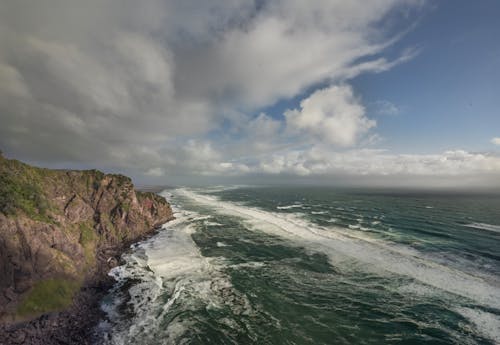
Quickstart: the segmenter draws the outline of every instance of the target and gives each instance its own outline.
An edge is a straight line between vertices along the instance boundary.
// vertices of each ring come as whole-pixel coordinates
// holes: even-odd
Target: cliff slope
[[[99,283],[111,267],[116,264],[117,250],[147,234],[156,227],[173,218],[170,206],[163,197],[154,194],[135,191],[130,178],[120,175],[105,174],[97,170],[83,171],[52,170],[33,167],[15,160],[6,159],[0,155],[0,322],[9,324],[33,319],[43,314],[66,309],[71,306],[80,291]]]

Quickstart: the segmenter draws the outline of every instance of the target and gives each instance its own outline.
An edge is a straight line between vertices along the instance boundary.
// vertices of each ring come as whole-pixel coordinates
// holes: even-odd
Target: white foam
[[[293,205],[278,206],[275,208],[282,210],[286,210],[296,208],[301,208],[304,206],[301,204],[291,204]]]
[[[191,219],[193,221],[204,220],[212,218],[213,217],[209,215],[206,215],[202,216],[198,216]]]
[[[150,269],[158,276],[165,280],[169,280],[184,275],[189,274],[194,270],[198,270],[203,267],[211,264],[197,252],[195,246],[192,242],[190,236],[184,236],[190,234],[195,231],[190,224],[184,229],[184,234],[181,234],[179,230],[166,232],[162,239],[158,239],[157,244],[147,250],[148,259],[147,263]]]
[[[245,263],[234,264],[229,266],[229,267],[234,268],[260,268],[265,266],[266,264],[263,262],[243,262]]]
[[[206,226],[222,226],[223,224],[217,222],[205,221],[202,223]]]
[[[463,225],[467,227],[473,228],[490,231],[500,233],[500,225],[495,225],[484,223],[470,223],[472,224]]]
[[[110,273],[118,282],[135,281],[126,292],[129,299],[128,305],[132,308],[134,316],[130,319],[122,319],[122,312],[118,311],[126,298],[119,292],[120,282],[114,292],[114,301],[103,308],[113,325],[108,332],[108,344],[141,343],[148,343],[154,335],[161,321],[158,316],[163,309],[163,313],[174,303],[182,290],[182,283],[178,287],[175,277],[189,274],[190,270],[196,270],[200,264],[194,245],[189,241],[192,230],[187,222],[197,215],[186,212],[180,212],[173,206],[176,219],[163,226],[162,230],[153,238],[134,246],[134,252],[124,255],[125,265],[114,268]],[[163,302],[163,296],[170,291],[170,297],[167,302]],[[158,264],[164,259],[166,265]],[[159,242],[165,241],[164,246]]]
[[[125,320],[119,318],[122,313],[116,312],[123,301],[118,298],[112,305],[106,307],[107,315],[113,324],[111,328],[103,324],[102,330],[108,334],[107,344],[153,343],[160,338],[166,344],[177,344],[190,326],[189,320],[174,319],[169,321],[167,329],[162,324],[173,308],[195,310],[200,308],[215,309],[227,307],[236,315],[248,315],[254,312],[246,296],[233,289],[230,279],[222,270],[227,266],[223,258],[203,257],[190,235],[196,231],[195,221],[209,219],[194,212],[180,211],[174,207],[176,219],[164,225],[162,230],[154,237],[136,246],[135,251],[125,256],[126,264],[113,269],[111,273],[118,281],[135,281],[127,292],[130,298],[129,304],[133,310],[133,316]]]
[[[436,288],[426,285],[419,283],[413,282],[411,283],[399,286],[397,289],[398,292],[406,295],[409,294],[428,297],[435,296],[437,292]]]
[[[230,246],[222,242],[218,242],[216,243],[217,247],[227,247]]]
[[[456,311],[458,312],[470,321],[475,327],[477,333],[486,338],[492,339],[495,343],[500,344],[500,316],[487,312],[478,309],[464,308],[457,308]]]
[[[312,211],[311,214],[317,215],[321,215],[328,214],[328,211]]]
[[[239,216],[245,219],[256,229],[285,237],[296,241],[300,241],[314,249],[321,250],[335,259],[339,254],[353,258],[365,265],[396,274],[408,276],[421,282],[448,292],[469,298],[482,305],[500,309],[500,287],[497,282],[488,280],[445,265],[434,261],[416,250],[372,238],[357,232],[353,233],[340,228],[322,228],[311,224],[291,214],[274,213],[222,201],[184,189],[177,192],[199,203],[209,206],[222,213]]]

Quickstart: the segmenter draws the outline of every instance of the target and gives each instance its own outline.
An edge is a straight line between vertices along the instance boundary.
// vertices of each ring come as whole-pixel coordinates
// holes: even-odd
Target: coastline
[[[44,314],[37,318],[29,321],[9,324],[0,324],[0,345],[20,344],[41,345],[80,344],[97,344],[100,338],[95,329],[105,316],[100,306],[101,302],[115,282],[108,274],[111,269],[123,263],[122,255],[130,250],[132,245],[143,241],[157,234],[163,224],[152,229],[138,238],[113,248],[105,248],[97,254],[99,271],[93,278],[75,294],[71,307],[66,310]]]
[[[108,275],[109,270],[120,263],[122,254],[128,250],[131,244],[153,235],[162,225],[174,218],[170,205],[165,198],[156,193],[137,190],[129,177],[117,174],[106,174],[97,170],[53,170],[32,166],[13,159],[4,158],[0,153],[0,345],[21,344],[90,344],[94,342],[93,329],[103,315],[98,304],[115,281]]]

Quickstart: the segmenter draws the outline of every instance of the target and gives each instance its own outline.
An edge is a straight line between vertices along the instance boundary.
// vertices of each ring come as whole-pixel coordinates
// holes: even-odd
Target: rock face
[[[155,228],[173,218],[170,206],[164,198],[153,193],[136,192],[130,178],[120,175],[105,174],[97,170],[83,171],[52,170],[32,167],[15,160],[6,159],[0,155],[0,324],[17,324],[21,321],[33,320],[44,314],[68,309],[84,290],[101,283],[110,267],[116,263],[115,257],[121,248],[149,233]]]

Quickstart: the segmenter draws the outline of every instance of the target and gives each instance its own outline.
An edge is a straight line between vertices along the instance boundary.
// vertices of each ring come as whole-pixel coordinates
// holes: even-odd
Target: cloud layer
[[[362,73],[380,73],[415,56],[415,50],[407,49],[391,60],[383,55],[386,48],[399,39],[401,33],[392,31],[394,19],[418,9],[424,2],[419,0],[332,1],[328,0],[296,1],[212,1],[190,0],[182,1],[154,0],[145,2],[109,0],[49,0],[42,2],[20,1],[2,1],[0,10],[0,148],[17,157],[46,164],[73,164],[79,166],[95,166],[125,171],[146,178],[191,175],[295,174],[303,176],[342,173],[357,174],[390,174],[395,173],[440,174],[491,172],[498,168],[498,157],[457,151],[434,155],[396,155],[364,146],[377,138],[375,121],[370,118],[362,101],[349,84],[349,80]],[[298,107],[271,116],[264,111],[278,102],[303,97]],[[395,113],[395,106],[385,101],[381,106],[385,112]]]

